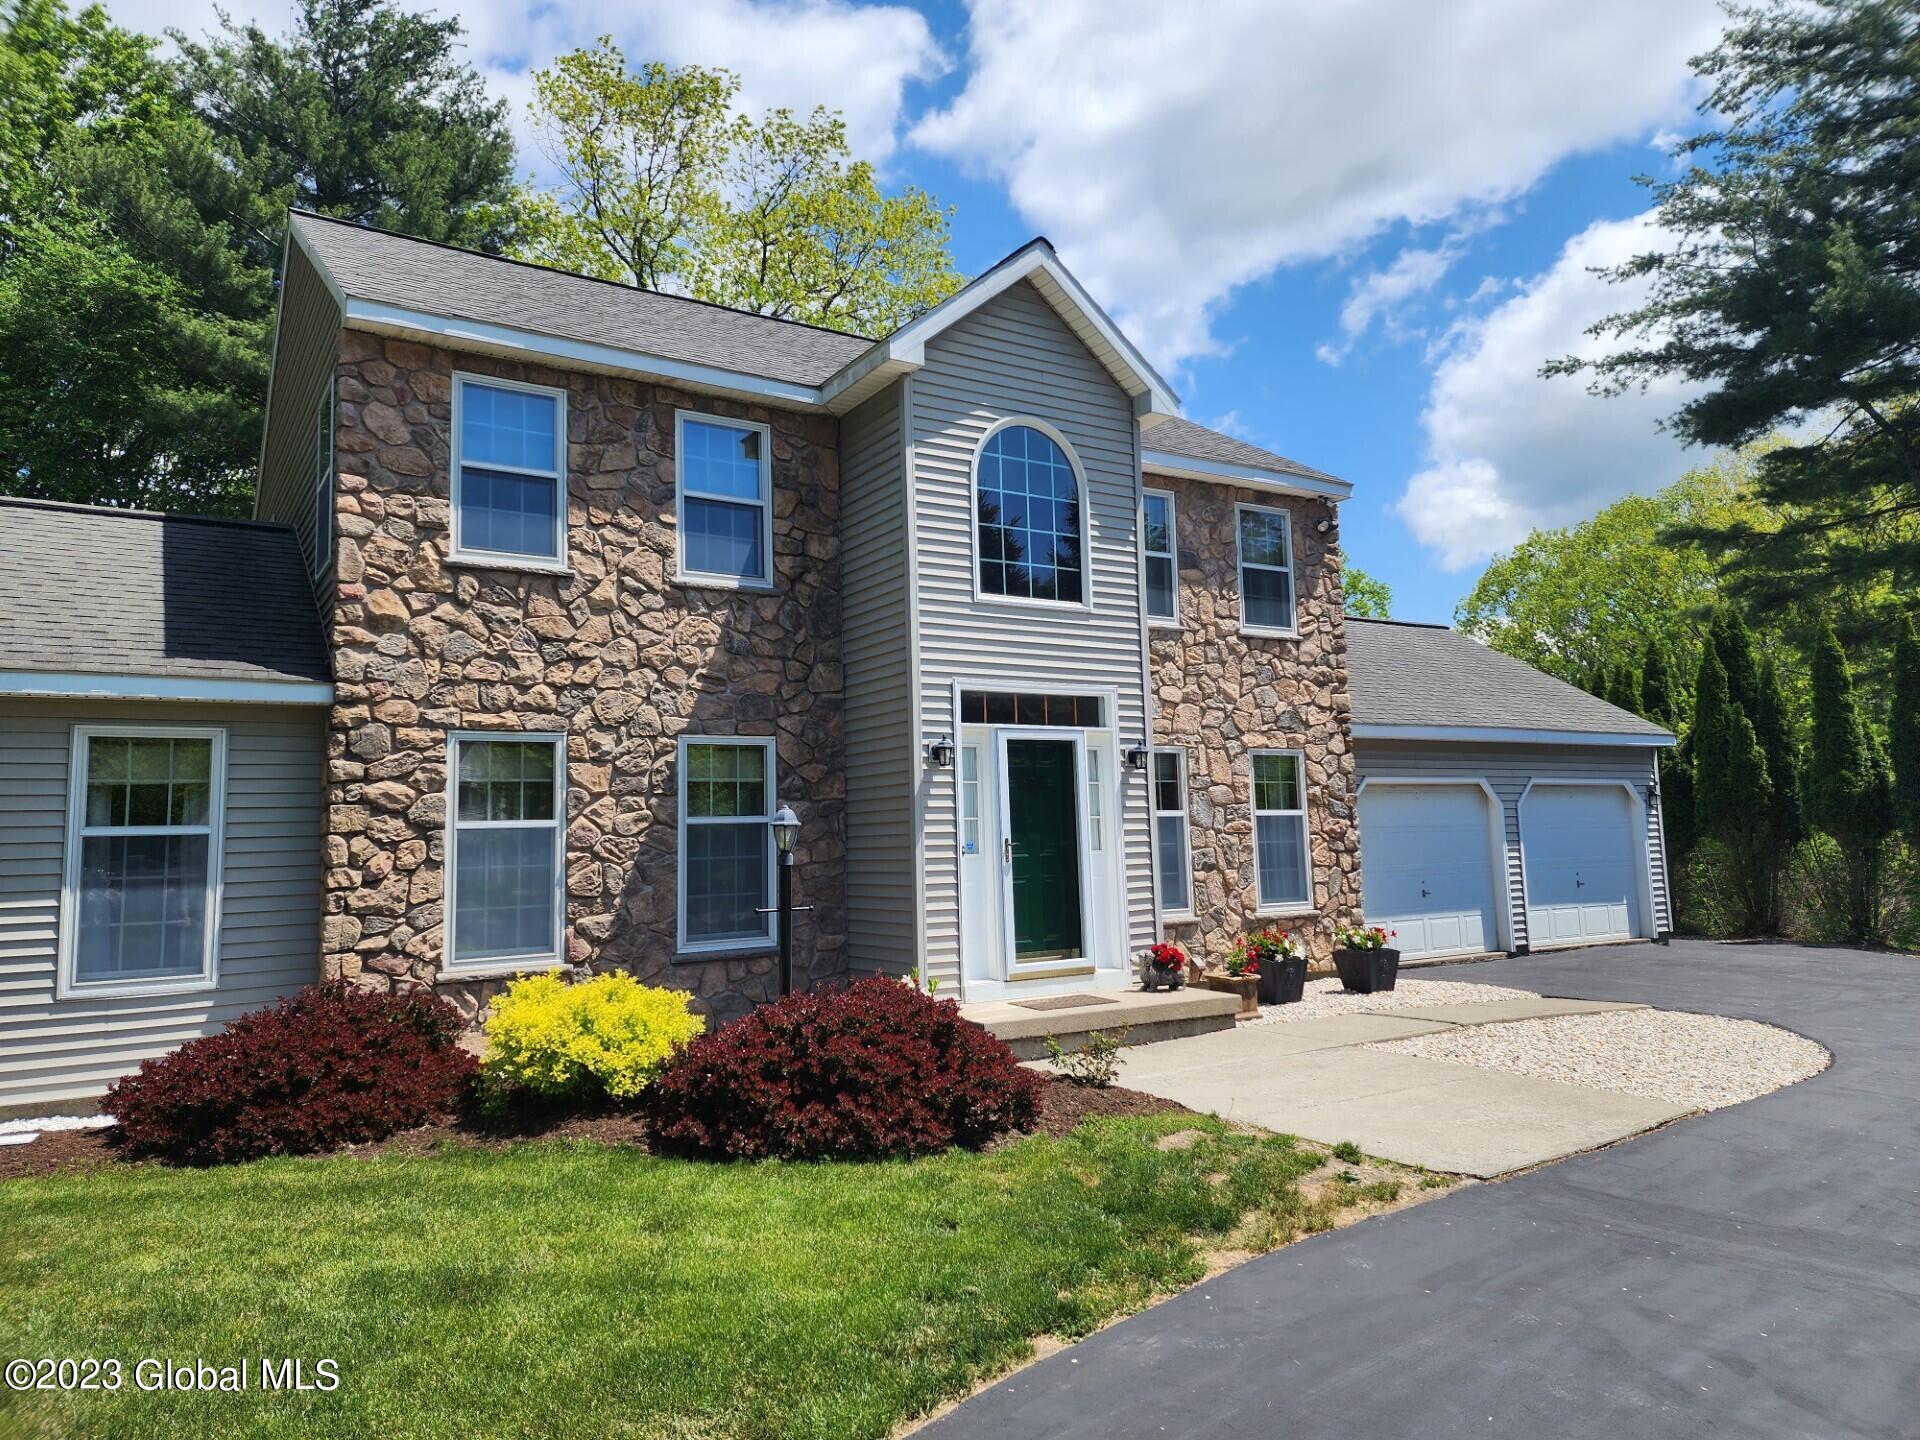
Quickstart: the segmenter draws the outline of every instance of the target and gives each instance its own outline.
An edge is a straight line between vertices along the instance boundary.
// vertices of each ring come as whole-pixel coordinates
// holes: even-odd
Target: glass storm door
[[[1010,974],[1051,962],[1081,959],[1086,954],[1083,916],[1084,846],[1083,738],[1079,733],[1018,730],[1000,732],[1002,814],[1005,831],[1002,847],[1007,886]]]

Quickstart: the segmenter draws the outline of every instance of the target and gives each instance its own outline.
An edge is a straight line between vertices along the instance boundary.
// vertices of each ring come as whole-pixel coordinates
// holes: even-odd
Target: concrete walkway
[[[1479,1440],[1701,1440],[1707,1436],[1884,1440],[1920,1432],[1920,962],[1915,957],[1776,945],[1717,946],[1675,940],[1670,949],[1594,950],[1474,965],[1459,978],[1760,1020],[1810,1035],[1834,1052],[1829,1070],[1770,1095],[1678,1123],[1647,1137],[1306,1240],[1236,1268],[1014,1375],[923,1432],[924,1440],[991,1440],[1019,1434],[1062,1440],[1352,1440],[1356,1437],[1473,1437]]]
[[[1645,1006],[1543,997],[1407,1008],[1241,1028],[1127,1050],[1118,1083],[1221,1116],[1329,1144],[1350,1140],[1370,1155],[1488,1179],[1630,1137],[1690,1112],[1682,1105],[1366,1048],[1371,1043],[1456,1028]]]

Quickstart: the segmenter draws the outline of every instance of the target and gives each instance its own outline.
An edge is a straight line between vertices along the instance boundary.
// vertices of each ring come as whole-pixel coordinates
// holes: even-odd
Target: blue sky
[[[891,184],[919,184],[955,208],[955,259],[972,273],[1041,232],[1173,382],[1190,416],[1352,480],[1342,531],[1350,560],[1391,584],[1400,617],[1444,621],[1490,557],[1540,525],[1572,524],[1629,490],[1658,488],[1694,461],[1657,429],[1684,389],[1606,401],[1535,373],[1543,360],[1595,346],[1583,329],[1634,297],[1589,273],[1656,243],[1634,175],[1670,164],[1660,142],[1697,124],[1698,87],[1685,62],[1712,44],[1723,20],[1713,0],[1278,0],[1214,0],[1184,7],[1146,0],[629,0],[612,8],[582,0],[463,0],[469,57],[512,106],[528,170],[545,169],[525,113],[532,69],[610,29],[630,59],[727,66],[742,78],[742,107],[840,108],[857,152],[877,162]],[[192,0],[109,0],[117,19],[150,31],[211,28],[212,6]],[[283,31],[290,0],[231,0],[234,16]]]

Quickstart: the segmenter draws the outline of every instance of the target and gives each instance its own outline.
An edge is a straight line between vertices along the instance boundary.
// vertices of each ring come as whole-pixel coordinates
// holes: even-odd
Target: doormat
[[[1009,1002],[1017,1007],[1040,1011],[1048,1011],[1098,1005],[1110,1005],[1119,1003],[1111,997],[1092,994],[1079,993],[1050,996]]]

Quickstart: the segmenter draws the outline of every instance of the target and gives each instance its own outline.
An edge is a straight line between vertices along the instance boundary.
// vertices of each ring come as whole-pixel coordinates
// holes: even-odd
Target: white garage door
[[[1364,912],[1367,922],[1399,933],[1395,942],[1405,958],[1480,953],[1500,946],[1493,911],[1495,892],[1486,796],[1477,786],[1373,784],[1362,790],[1359,804]]]
[[[1641,847],[1634,842],[1632,806],[1622,786],[1534,785],[1521,806],[1521,827],[1527,889],[1529,942],[1532,948],[1628,939],[1639,933]]]

